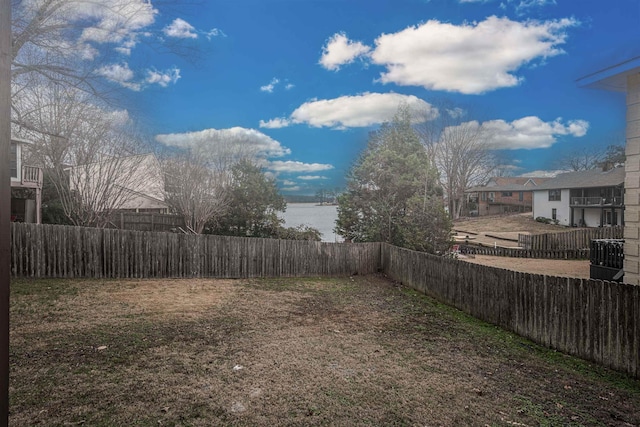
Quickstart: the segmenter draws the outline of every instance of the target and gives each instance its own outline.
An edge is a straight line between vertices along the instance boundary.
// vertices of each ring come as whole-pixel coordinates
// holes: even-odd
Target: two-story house
[[[479,216],[492,215],[500,214],[510,212],[530,212],[532,209],[532,191],[540,184],[550,179],[541,177],[493,177],[485,185],[473,187],[465,191],[468,196],[470,201],[476,203],[478,207],[477,212]]]
[[[618,167],[607,170],[597,169],[564,173],[540,185],[534,190],[533,199],[533,218],[542,217],[557,221],[560,225],[583,227],[597,227],[619,225],[624,225],[624,192],[625,172],[624,167]]]
[[[30,222],[41,223],[41,200],[43,181],[43,173],[41,168],[30,166],[23,164],[23,147],[31,142],[12,137],[10,147],[10,156],[9,161],[10,165],[11,185],[11,221]]]

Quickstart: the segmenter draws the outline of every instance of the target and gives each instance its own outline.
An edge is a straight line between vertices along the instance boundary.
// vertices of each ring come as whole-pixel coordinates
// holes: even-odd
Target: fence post
[[[11,139],[10,125],[11,71],[11,3],[7,0],[0,0],[0,160],[0,213],[0,425],[8,425],[9,403],[9,309],[10,287],[10,250],[11,246],[10,219],[10,203],[11,197],[9,159]]]

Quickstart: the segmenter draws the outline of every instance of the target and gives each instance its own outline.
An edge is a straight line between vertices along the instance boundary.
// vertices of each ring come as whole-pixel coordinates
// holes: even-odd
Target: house
[[[541,183],[551,178],[529,177],[493,177],[483,186],[479,186],[473,187],[465,191],[470,201],[477,203],[479,216],[499,214],[509,212],[528,212],[532,210],[532,191]]]
[[[627,198],[625,205],[627,219],[624,222],[624,279],[626,283],[640,285],[640,142],[640,58],[637,54],[630,57],[621,58],[617,63],[604,64],[600,63],[602,57],[598,58],[598,68],[576,81],[579,87],[620,92],[625,95],[626,111],[626,155],[625,168],[626,172],[625,191]],[[637,52],[637,43],[632,43],[633,51]]]
[[[110,157],[90,164],[76,166],[68,168],[70,189],[78,194],[80,200],[87,206],[96,211],[116,211],[158,213],[167,213],[169,209],[165,201],[164,176],[161,166],[154,154],[144,154],[116,158]]]
[[[624,166],[607,170],[597,169],[564,173],[539,185],[533,192],[533,218],[542,217],[552,219],[565,226],[596,227],[619,225],[624,225],[624,194],[625,172]]]
[[[37,167],[29,166],[23,163],[23,147],[31,142],[12,137],[10,145],[10,156],[9,161],[10,165],[11,185],[11,220],[22,222],[41,223],[41,200],[43,181],[43,173],[41,168]]]

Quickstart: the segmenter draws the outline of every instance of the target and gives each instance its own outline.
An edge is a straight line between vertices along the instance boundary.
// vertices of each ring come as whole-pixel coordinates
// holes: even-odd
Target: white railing
[[[571,206],[596,206],[600,205],[609,206],[621,206],[623,203],[623,197],[571,197]]]
[[[41,168],[37,167],[23,165],[21,172],[22,173],[21,180],[22,184],[32,184],[30,185],[36,184],[36,186],[41,187],[43,180],[43,173]]]

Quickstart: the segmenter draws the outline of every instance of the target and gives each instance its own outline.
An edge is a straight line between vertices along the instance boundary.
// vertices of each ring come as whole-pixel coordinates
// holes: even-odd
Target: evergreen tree
[[[274,179],[267,177],[261,167],[248,160],[244,159],[234,165],[231,172],[232,176],[230,192],[229,211],[214,224],[210,224],[209,231],[214,234],[257,237],[276,237],[283,221],[278,216],[278,212],[283,212],[286,208],[286,203],[283,197],[279,193]]]
[[[350,172],[346,191],[338,197],[338,215],[336,233],[353,242],[380,241],[411,249],[434,253],[446,249],[450,242],[450,223],[443,206],[442,189],[439,185],[437,171],[427,154],[411,124],[411,113],[405,105],[399,108],[398,112],[391,122],[383,124],[379,130],[371,134],[368,145]]]

